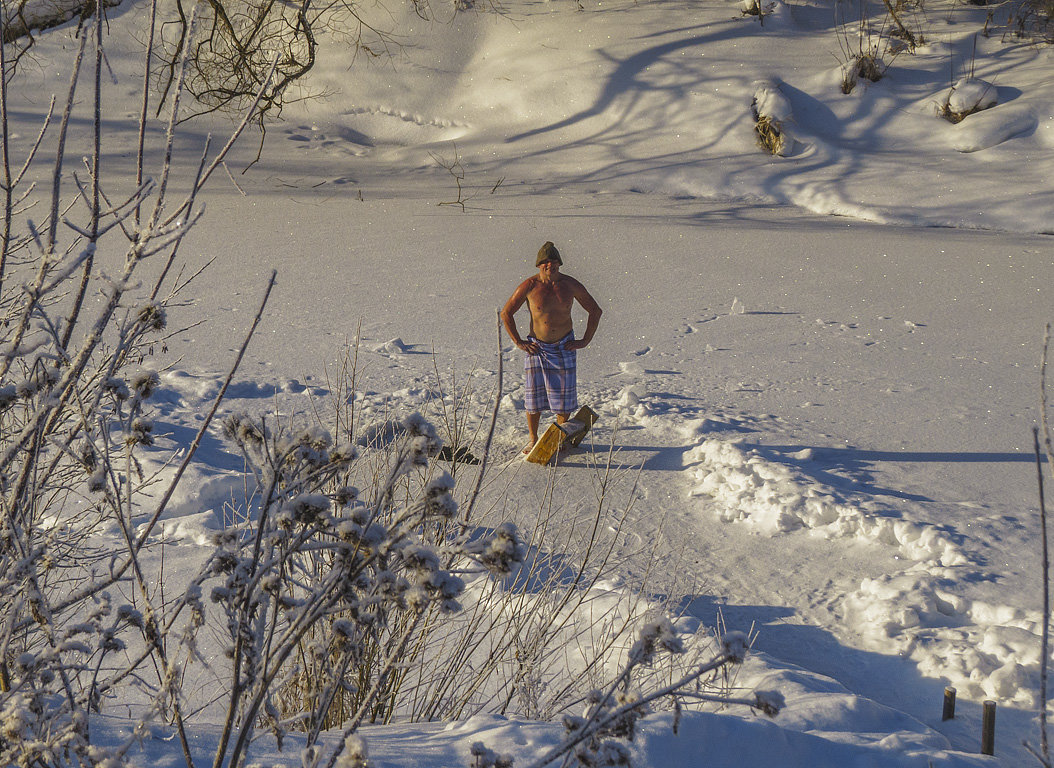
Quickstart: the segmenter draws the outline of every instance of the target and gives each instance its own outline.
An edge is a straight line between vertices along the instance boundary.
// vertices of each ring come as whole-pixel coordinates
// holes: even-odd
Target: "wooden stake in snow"
[[[981,753],[987,755],[994,755],[996,702],[992,700],[984,700],[983,706]]]
[[[942,721],[954,719],[955,713],[956,689],[950,686],[945,688],[944,692]]]

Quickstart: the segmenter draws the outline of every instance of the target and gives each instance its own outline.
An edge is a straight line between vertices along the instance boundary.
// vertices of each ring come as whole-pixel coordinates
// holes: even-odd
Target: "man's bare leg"
[[[524,454],[529,453],[538,440],[538,432],[541,416],[541,412],[535,413],[527,412],[527,419],[529,434],[529,445],[523,450]]]

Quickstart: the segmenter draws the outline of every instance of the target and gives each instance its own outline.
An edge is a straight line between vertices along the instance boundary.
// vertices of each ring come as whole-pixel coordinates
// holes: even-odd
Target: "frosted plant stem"
[[[483,480],[488,463],[489,456],[498,417],[503,390],[503,357],[501,347],[501,341],[502,325],[499,312],[498,319],[498,387],[494,397],[494,403],[487,435],[475,484],[469,499],[463,519],[463,524],[468,524],[474,507],[481,490]]]
[[[1043,625],[1042,630],[1040,734],[1042,760],[1045,766],[1050,766],[1050,762],[1047,723],[1047,693],[1050,613],[1050,586],[1048,534],[1044,487],[1040,453],[1038,429],[1034,429],[1034,438],[1037,461],[1038,484],[1041,519],[1043,558]],[[1049,422],[1046,380],[1046,373],[1052,326],[1048,323],[1045,330],[1041,366],[1041,422],[1043,426],[1048,466],[1054,464],[1054,453],[1051,449],[1051,435]],[[1054,465],[1050,469],[1054,473]]]
[[[80,285],[76,292],[73,306],[68,316],[60,345],[65,350],[68,346],[81,311],[90,280],[94,260],[95,248],[99,235],[100,201],[101,117],[101,77],[103,65],[102,22],[101,4],[96,2],[93,28],[95,35],[95,64],[93,90],[93,138],[91,164],[90,230],[88,237],[87,257],[84,262]],[[57,221],[52,221],[52,232],[57,228]]]
[[[181,54],[176,86],[173,92],[166,133],[164,158],[158,186],[158,193],[156,202],[146,227],[148,233],[156,227],[160,218],[166,196],[167,186],[171,171],[175,131],[178,120],[181,97],[184,87],[191,49],[196,27],[197,16],[199,5],[195,4],[191,11],[187,34]]]
[[[46,253],[49,257],[53,252],[56,241],[59,216],[58,212],[61,196],[61,180],[66,142],[75,96],[77,83],[79,80],[88,34],[82,31],[80,35],[80,46],[74,62],[66,104],[59,125],[59,134],[56,151],[55,164],[52,176],[52,188],[51,205],[49,217]]]
[[[1050,408],[1047,393],[1046,371],[1051,341],[1052,326],[1048,323],[1045,330],[1041,368],[1041,381],[1040,385],[1041,393],[1041,424],[1044,435],[1045,450],[1047,458],[1048,469],[1054,478],[1054,440],[1049,419]]]
[[[132,449],[129,445],[126,449],[127,470],[127,495],[128,515],[127,520],[118,505],[115,510],[115,516],[129,553],[129,558],[137,586],[144,602],[143,625],[144,636],[160,663],[160,667],[157,671],[160,685],[159,698],[167,694],[170,699],[180,742],[187,768],[195,768],[186,731],[178,690],[174,689],[172,677],[176,673],[169,661],[164,644],[165,637],[154,610],[149,591],[139,560],[128,525],[133,507],[133,490],[131,480]]]
[[[1044,766],[1050,766],[1047,721],[1047,696],[1050,608],[1049,581],[1050,577],[1048,535],[1044,488],[1044,475],[1042,465],[1042,454],[1039,442],[1039,428],[1033,428],[1034,444],[1036,461],[1040,512],[1043,592],[1043,622],[1041,633],[1040,706],[1039,710],[1040,732],[1040,754],[1036,756]]]
[[[143,185],[143,179],[146,129],[149,106],[151,63],[154,46],[158,0],[151,1],[149,29],[144,59],[144,74],[143,78],[141,108],[139,119],[137,142],[136,187],[141,189]],[[137,230],[140,223],[141,204],[137,203],[135,209],[134,220]]]

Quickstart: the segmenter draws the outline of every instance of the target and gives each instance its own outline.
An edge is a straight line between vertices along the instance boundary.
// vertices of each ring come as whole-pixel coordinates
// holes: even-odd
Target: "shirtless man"
[[[550,410],[557,414],[557,423],[564,423],[577,407],[576,352],[590,343],[597,329],[602,312],[599,305],[579,281],[559,271],[563,261],[553,242],[546,242],[538,252],[536,263],[538,274],[527,279],[518,286],[501,311],[501,317],[507,332],[517,347],[527,353],[525,366],[526,378],[525,404],[530,443],[523,451],[527,454],[538,439],[538,430],[542,410]],[[581,340],[575,340],[571,312],[575,299],[588,314],[587,326]],[[528,336],[524,340],[519,334],[514,316],[525,303],[529,306],[530,326]]]

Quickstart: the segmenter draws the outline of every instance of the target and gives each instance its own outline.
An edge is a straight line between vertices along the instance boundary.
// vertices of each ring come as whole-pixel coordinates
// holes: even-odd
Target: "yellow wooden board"
[[[566,438],[566,434],[554,423],[548,426],[526,457],[526,461],[538,464],[547,464]]]
[[[526,457],[527,461],[543,465],[548,463],[565,442],[577,447],[599,416],[587,406],[582,406],[577,413],[562,426],[555,423],[550,424]]]
[[[578,422],[584,425],[584,428],[568,436],[568,442],[573,446],[578,446],[600,416],[587,406],[582,406],[570,421]]]

